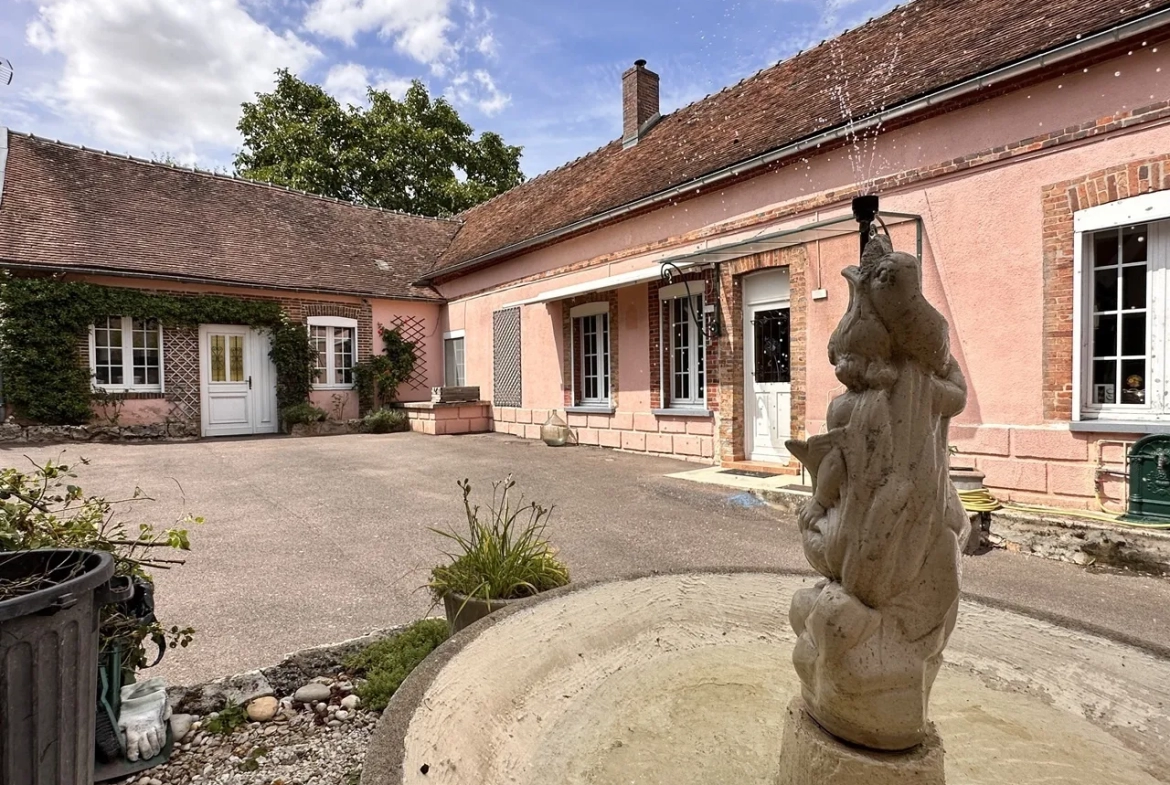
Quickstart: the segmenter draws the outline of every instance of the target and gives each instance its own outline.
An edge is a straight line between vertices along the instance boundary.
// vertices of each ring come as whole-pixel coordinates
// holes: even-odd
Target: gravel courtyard
[[[190,683],[274,663],[289,651],[334,642],[418,618],[432,608],[428,594],[420,589],[443,543],[429,528],[464,525],[458,479],[470,478],[479,502],[488,500],[491,481],[512,473],[527,496],[556,507],[550,533],[577,581],[694,567],[806,567],[793,521],[768,506],[753,505],[735,492],[664,477],[687,467],[680,462],[590,448],[557,449],[503,435],[432,437],[407,433],[295,439],[269,438],[130,445],[11,446],[0,450],[0,461],[9,466],[61,456],[65,461],[89,458],[76,481],[86,492],[124,498],[137,486],[156,500],[133,505],[128,518],[166,525],[185,510],[205,517],[206,524],[194,531],[187,565],[158,576],[158,611],[163,623],[195,626],[198,636],[190,648],[169,653],[159,671],[173,683]],[[971,594],[1075,620],[1170,650],[1170,581],[1106,573],[1000,552],[964,559],[964,590]]]

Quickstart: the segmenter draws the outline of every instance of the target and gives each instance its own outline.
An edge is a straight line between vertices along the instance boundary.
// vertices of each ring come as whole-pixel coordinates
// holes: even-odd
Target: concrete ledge
[[[1144,529],[1125,525],[1076,519],[1062,516],[1056,510],[1050,515],[1026,514],[1004,509],[993,513],[987,545],[997,548],[1085,566],[1106,567],[1157,576],[1170,576],[1170,530]],[[807,493],[793,490],[750,488],[750,492],[788,514],[797,514],[809,497]]]

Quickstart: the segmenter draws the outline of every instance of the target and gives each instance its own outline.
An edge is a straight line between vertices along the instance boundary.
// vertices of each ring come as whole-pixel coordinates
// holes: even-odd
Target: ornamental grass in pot
[[[467,479],[460,482],[468,529],[464,531],[432,529],[454,545],[446,554],[450,562],[434,567],[428,585],[437,601],[442,601],[453,633],[512,602],[566,585],[569,581],[569,570],[557,557],[555,548],[543,537],[553,510],[514,496],[515,481],[511,476],[494,484],[491,503],[485,511],[470,501],[472,487]]]

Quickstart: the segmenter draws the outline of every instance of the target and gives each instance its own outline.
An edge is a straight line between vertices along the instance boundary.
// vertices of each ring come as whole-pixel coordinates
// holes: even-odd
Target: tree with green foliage
[[[423,82],[415,80],[401,101],[382,90],[368,88],[369,107],[342,105],[318,85],[309,84],[282,68],[271,93],[258,93],[255,102],[244,103],[239,128],[245,143],[235,158],[237,175],[382,208],[435,217],[456,214],[520,184],[525,179],[519,167],[521,147],[506,144],[497,133],[485,132],[473,139],[474,131],[442,96],[433,100]]]

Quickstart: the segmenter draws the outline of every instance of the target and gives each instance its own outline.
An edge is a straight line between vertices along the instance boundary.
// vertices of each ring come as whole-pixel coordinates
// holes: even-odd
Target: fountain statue
[[[948,474],[948,424],[966,404],[966,380],[950,352],[947,321],[923,297],[920,264],[915,256],[894,251],[888,237],[869,234],[868,222],[863,222],[864,249],[860,265],[844,270],[851,291],[849,305],[829,343],[829,358],[846,390],[827,407],[827,432],[788,445],[812,476],[813,494],[798,518],[806,558],[825,580],[794,595],[789,616],[798,639],[792,658],[802,683],[803,711],[834,738],[871,750],[904,751],[928,742],[927,704],[945,646],[956,621],[960,584],[959,537],[969,524]],[[938,777],[941,782],[941,750],[938,746]]]

